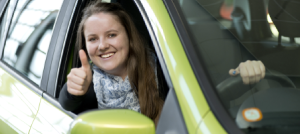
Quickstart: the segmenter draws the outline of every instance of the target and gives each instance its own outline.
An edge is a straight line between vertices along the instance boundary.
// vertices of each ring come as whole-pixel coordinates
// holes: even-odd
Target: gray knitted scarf
[[[98,108],[100,109],[113,108],[125,108],[140,112],[140,107],[138,99],[135,93],[131,87],[129,80],[127,75],[124,81],[121,77],[108,74],[101,70],[96,66],[94,64],[93,69],[94,72],[93,77],[94,89],[95,91],[98,103]]]

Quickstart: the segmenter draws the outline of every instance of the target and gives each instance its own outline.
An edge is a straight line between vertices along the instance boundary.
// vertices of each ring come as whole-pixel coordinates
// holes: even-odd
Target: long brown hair
[[[138,32],[133,22],[130,17],[125,11],[119,4],[109,3],[101,3],[101,0],[90,3],[83,11],[82,19],[78,29],[77,36],[77,44],[79,49],[83,49],[87,53],[85,42],[84,31],[84,25],[87,19],[91,16],[95,14],[102,13],[107,13],[116,16],[119,20],[122,26],[123,25],[126,30],[128,36],[129,42],[129,54],[127,64],[127,71],[129,79],[131,86],[134,90],[139,98],[140,108],[142,113],[150,118],[156,122],[160,113],[163,104],[163,100],[159,96],[158,85],[157,87],[156,78],[153,65],[155,64],[153,59],[150,55],[150,53],[146,47],[145,43]]]

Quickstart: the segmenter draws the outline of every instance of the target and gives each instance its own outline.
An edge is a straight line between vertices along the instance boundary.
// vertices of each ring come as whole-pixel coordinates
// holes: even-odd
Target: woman
[[[78,29],[77,38],[77,47],[80,49],[79,54],[82,65],[80,68],[73,68],[69,74],[67,82],[60,92],[59,101],[64,109],[78,113],[87,109],[98,108],[102,109],[109,108],[125,108],[140,112],[153,120],[156,124],[164,101],[159,96],[158,87],[156,79],[156,67],[155,62],[156,58],[147,49],[132,21],[126,12],[118,4],[106,3],[101,3],[101,1],[97,1],[92,3],[84,9],[82,19]],[[88,59],[92,60],[93,66],[90,66]],[[235,75],[239,73],[240,68],[237,67]],[[256,64],[250,68],[257,68]]]
[[[94,108],[95,104],[94,102],[98,103],[98,108],[128,108],[140,112],[155,121],[158,117],[163,105],[163,100],[159,97],[159,93],[157,87],[155,65],[155,58],[145,47],[144,43],[141,38],[131,19],[121,6],[117,4],[107,3],[101,3],[101,1],[96,1],[85,8],[83,12],[83,17],[78,29],[77,38],[77,44],[80,49],[79,55],[82,63],[82,68],[73,68],[69,74],[67,83],[61,91],[60,94],[59,100],[62,106],[67,110],[73,111],[78,109],[82,110],[92,108]],[[88,62],[88,57],[94,63],[92,71],[90,65]],[[97,101],[94,100],[96,95]]]

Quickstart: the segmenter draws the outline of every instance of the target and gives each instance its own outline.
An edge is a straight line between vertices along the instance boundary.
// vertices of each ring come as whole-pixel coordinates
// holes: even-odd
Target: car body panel
[[[0,129],[0,133],[7,133],[12,131],[13,130],[17,133],[28,133],[30,129],[31,125],[35,118],[37,113],[41,98],[41,96],[31,90],[1,68],[0,69],[0,100],[1,104],[0,109],[0,119],[4,122],[9,126],[8,128]]]
[[[209,107],[203,94],[199,86],[186,55],[169,15],[163,2],[162,1],[144,0],[140,0],[143,5],[151,23],[153,30],[160,45],[160,48],[163,54],[163,56],[170,74],[171,78],[183,115],[189,133],[195,133],[198,125],[207,113],[209,111]]]
[[[97,133],[106,134],[119,134],[123,133],[134,134],[155,134],[155,128],[154,124],[152,120],[146,116],[138,112],[127,109],[107,109],[103,110],[93,110],[85,114],[79,115],[77,119],[72,123],[70,133],[75,134],[81,134],[85,133],[90,134],[99,134]]]
[[[73,120],[74,119],[59,109],[54,106],[50,103],[44,99],[42,99],[41,102],[39,110],[35,120],[34,121],[31,128],[30,133],[47,133],[51,134],[56,133],[67,133],[71,123]]]
[[[227,134],[227,133],[220,124],[218,120],[217,120],[212,112],[213,111],[209,111],[201,123],[200,123],[196,132],[196,134]]]

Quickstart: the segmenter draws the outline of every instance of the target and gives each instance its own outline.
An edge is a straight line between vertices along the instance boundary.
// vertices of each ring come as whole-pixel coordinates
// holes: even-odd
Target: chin
[[[99,68],[102,70],[107,73],[110,73],[115,72],[115,68]]]

